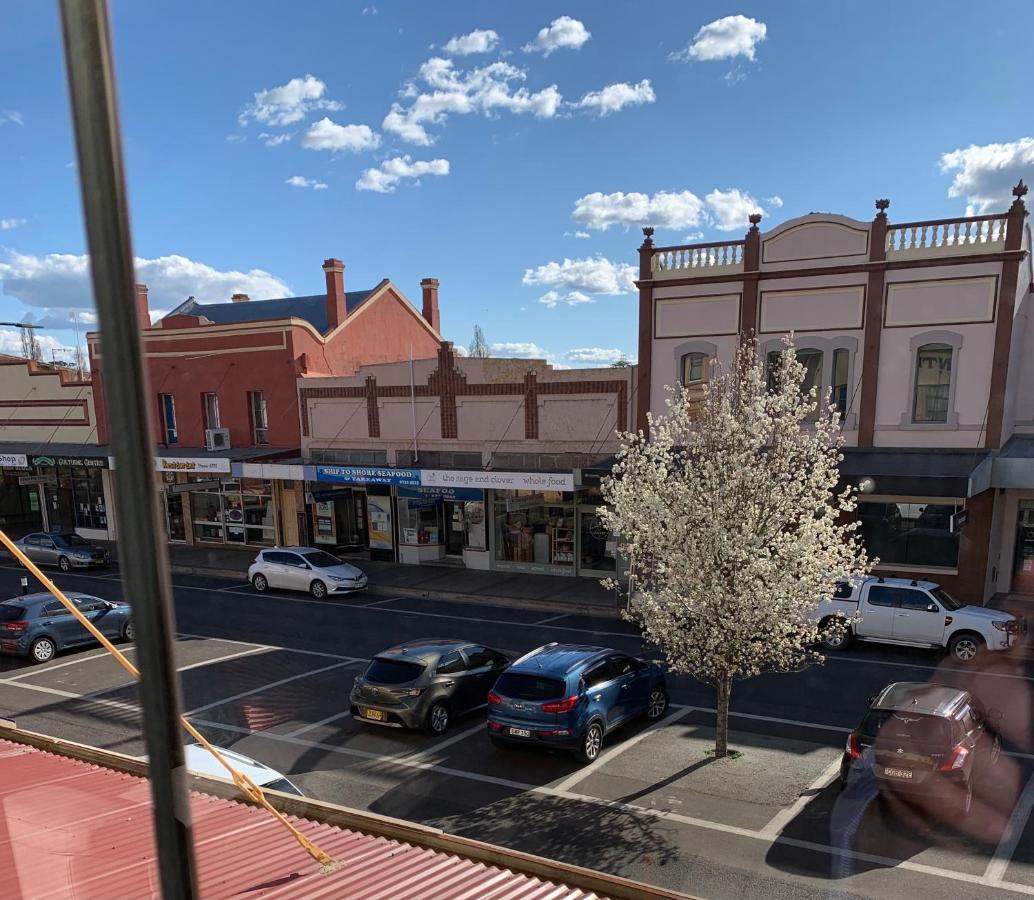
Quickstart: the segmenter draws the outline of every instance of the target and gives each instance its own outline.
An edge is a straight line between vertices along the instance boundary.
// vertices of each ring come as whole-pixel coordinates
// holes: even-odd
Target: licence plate
[[[884,774],[889,777],[904,779],[912,779],[913,775],[912,770],[899,768],[885,767]]]
[[[364,717],[376,721],[386,721],[386,714],[382,711],[373,709],[365,708],[363,712]]]
[[[528,738],[532,737],[532,732],[530,730],[510,727],[508,731],[509,736]]]

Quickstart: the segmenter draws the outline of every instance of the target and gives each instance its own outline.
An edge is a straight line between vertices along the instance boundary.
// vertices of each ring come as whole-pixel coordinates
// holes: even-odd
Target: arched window
[[[801,385],[801,393],[807,395],[813,388],[817,389],[816,405],[805,421],[814,422],[818,420],[819,410],[824,401],[822,390],[823,362],[823,352],[817,349],[809,348],[802,348],[795,351],[797,362],[804,367],[804,374]],[[775,389],[782,353],[778,350],[772,350],[767,353],[767,384],[770,391]]]
[[[707,380],[709,368],[709,357],[703,352],[694,352],[684,355],[681,360],[680,373],[680,379],[683,386],[688,388],[702,386]]]
[[[917,348],[912,421],[916,423],[948,423],[953,349],[950,345],[938,343],[928,343]]]

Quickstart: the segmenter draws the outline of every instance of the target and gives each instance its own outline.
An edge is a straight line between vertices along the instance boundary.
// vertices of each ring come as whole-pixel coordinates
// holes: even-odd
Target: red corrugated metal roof
[[[191,807],[200,891],[203,898],[329,898],[490,900],[588,900],[598,895],[432,849],[290,816],[292,823],[342,865],[330,874],[319,874],[319,866],[265,810],[192,792]],[[152,830],[149,785],[144,779],[0,739],[0,898],[63,898],[115,900],[160,897]]]

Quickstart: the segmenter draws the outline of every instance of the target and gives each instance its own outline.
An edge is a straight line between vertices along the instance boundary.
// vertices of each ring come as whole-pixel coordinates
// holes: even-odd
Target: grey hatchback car
[[[385,726],[422,729],[435,736],[445,733],[453,717],[485,707],[489,689],[513,659],[514,655],[466,641],[447,639],[420,639],[401,644],[376,655],[361,675],[356,678],[350,697],[351,716],[358,721]]]
[[[58,651],[71,647],[95,642],[93,638],[74,616],[50,593],[42,592],[13,598],[0,603],[0,651],[28,657],[33,663],[44,663],[50,661]],[[107,601],[97,597],[80,593],[65,594],[89,620],[108,638],[115,639],[133,640],[135,636],[131,605],[127,603]]]

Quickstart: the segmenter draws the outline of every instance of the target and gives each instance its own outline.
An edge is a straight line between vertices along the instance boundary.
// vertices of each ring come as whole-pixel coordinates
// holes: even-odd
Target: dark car
[[[9,599],[0,603],[0,651],[28,657],[33,663],[44,663],[52,659],[58,651],[84,644],[94,643],[94,638],[57,598],[50,593],[42,592]],[[113,602],[82,593],[65,594],[89,620],[109,639],[133,640],[135,635],[130,603]]]
[[[386,726],[424,729],[434,736],[446,732],[452,718],[485,706],[489,688],[511,661],[513,655],[466,641],[447,639],[422,639],[408,642],[384,651],[373,658],[363,673],[356,678],[350,697],[351,716],[359,721]]]
[[[842,785],[859,770],[866,769],[871,772],[880,791],[909,798],[931,800],[963,816],[970,811],[975,780],[998,762],[1001,754],[1001,741],[997,726],[1001,714],[995,710],[986,710],[976,697],[967,691],[939,684],[902,682],[889,685],[873,699],[869,710],[859,727],[849,735],[841,765]]]
[[[523,745],[572,750],[586,763],[598,758],[605,737],[622,725],[640,715],[655,721],[665,714],[668,703],[665,674],[660,666],[614,650],[598,647],[552,643],[521,657],[498,679],[489,695],[488,731],[494,743]]]
[[[110,557],[108,551],[85,540],[75,533],[56,533],[38,532],[29,534],[15,542],[31,561],[39,565],[54,565],[66,572],[74,568],[102,567],[109,564]]]

